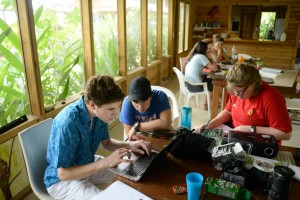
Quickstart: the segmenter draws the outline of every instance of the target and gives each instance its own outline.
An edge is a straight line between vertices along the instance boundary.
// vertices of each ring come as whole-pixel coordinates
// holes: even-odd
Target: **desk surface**
[[[293,87],[293,85],[296,79],[297,73],[297,71],[295,70],[282,70],[285,72],[282,74],[277,75],[275,79],[274,80],[274,84],[269,84],[273,86],[284,87]]]
[[[175,195],[172,190],[172,185],[185,184],[185,175],[190,172],[198,172],[202,174],[205,179],[210,176],[218,178],[222,174],[213,167],[212,161],[204,162],[198,160],[180,159],[175,158],[171,156],[166,153],[158,159],[147,173],[140,182],[133,182],[124,178],[118,177],[118,179],[134,188],[148,196],[156,200],[187,200],[187,195],[185,194]],[[295,200],[300,198],[300,181],[292,180],[292,182],[289,199]],[[152,141],[154,148],[158,149],[162,149],[164,144],[170,143],[170,140],[162,139],[156,139],[150,138],[149,141]],[[267,199],[267,195],[262,193],[258,191],[252,191],[255,196],[259,199]],[[225,199],[222,197],[216,196],[211,194],[207,194],[205,199]],[[281,150],[290,150],[295,156],[295,148],[287,147],[281,147]],[[205,191],[204,184],[201,191],[202,195]],[[299,160],[294,160],[299,167],[300,162]]]

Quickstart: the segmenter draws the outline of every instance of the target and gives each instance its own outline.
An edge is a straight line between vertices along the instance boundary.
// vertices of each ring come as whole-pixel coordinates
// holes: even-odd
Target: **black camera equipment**
[[[291,183],[291,180],[295,173],[293,170],[287,167],[283,166],[275,166],[274,168],[274,172],[272,176],[273,177],[273,181],[269,192],[268,199],[269,200],[288,200],[289,195],[289,191]]]

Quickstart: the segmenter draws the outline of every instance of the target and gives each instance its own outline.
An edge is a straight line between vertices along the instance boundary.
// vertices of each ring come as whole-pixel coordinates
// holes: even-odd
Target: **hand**
[[[141,140],[137,140],[139,141],[131,141],[129,145],[130,145],[130,149],[134,152],[136,152],[140,154],[144,154],[146,151],[147,155],[150,155],[151,149],[151,143],[147,141]]]
[[[201,129],[204,129],[206,125],[207,124],[202,124],[204,125],[197,126],[193,129],[195,129],[194,132],[196,133],[200,133]]]
[[[104,159],[108,164],[108,167],[114,167],[118,165],[119,163],[124,162],[133,162],[131,159],[130,161],[131,153],[128,149],[124,148],[120,148],[116,150],[110,155],[108,156]],[[124,159],[124,157],[126,157],[127,155],[128,159]]]

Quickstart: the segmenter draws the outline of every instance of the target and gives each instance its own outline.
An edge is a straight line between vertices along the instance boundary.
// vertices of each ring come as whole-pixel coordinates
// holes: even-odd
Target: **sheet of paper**
[[[279,74],[283,74],[284,73],[283,70],[270,68],[264,67],[261,69],[261,71],[270,73]]]
[[[277,76],[279,74],[268,72],[264,72],[266,71],[259,70],[259,72],[262,78],[263,77],[270,78],[274,80]]]
[[[91,199],[94,200],[103,200],[101,199],[110,200],[152,200],[152,199],[140,192],[124,183],[118,180],[113,183],[107,188],[103,191]]]
[[[222,129],[224,133],[225,132],[228,133],[232,128],[224,124],[220,125],[214,128],[215,129]]]

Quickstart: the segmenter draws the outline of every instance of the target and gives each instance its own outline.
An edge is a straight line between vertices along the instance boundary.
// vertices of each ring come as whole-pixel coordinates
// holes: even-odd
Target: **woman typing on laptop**
[[[77,101],[64,108],[54,119],[48,144],[47,155],[47,160],[48,164],[45,172],[44,181],[48,192],[54,199],[90,199],[101,191],[96,185],[106,184],[111,182],[115,175],[107,169],[113,167],[120,163],[125,162],[133,162],[123,157],[130,157],[132,151],[142,154],[147,153],[149,156],[151,149],[150,143],[142,140],[125,142],[110,138],[108,127],[108,122],[114,119],[118,114],[119,107],[125,95],[120,88],[110,76],[95,76],[90,78],[87,84],[84,95]],[[113,153],[105,158],[94,156],[101,142],[104,148]]]
[[[292,128],[286,105],[285,100],[281,94],[274,88],[263,81],[262,80],[258,70],[253,65],[242,63],[234,65],[232,69],[226,74],[227,88],[230,94],[228,102],[225,109],[219,113],[217,117],[210,122],[207,126],[208,129],[212,129],[228,122],[232,122],[232,126],[233,130],[247,132],[251,132],[259,134],[269,134],[274,136],[280,145],[282,140],[288,140],[291,136]],[[194,132],[200,132],[200,129],[205,128],[205,124],[196,127]]]

